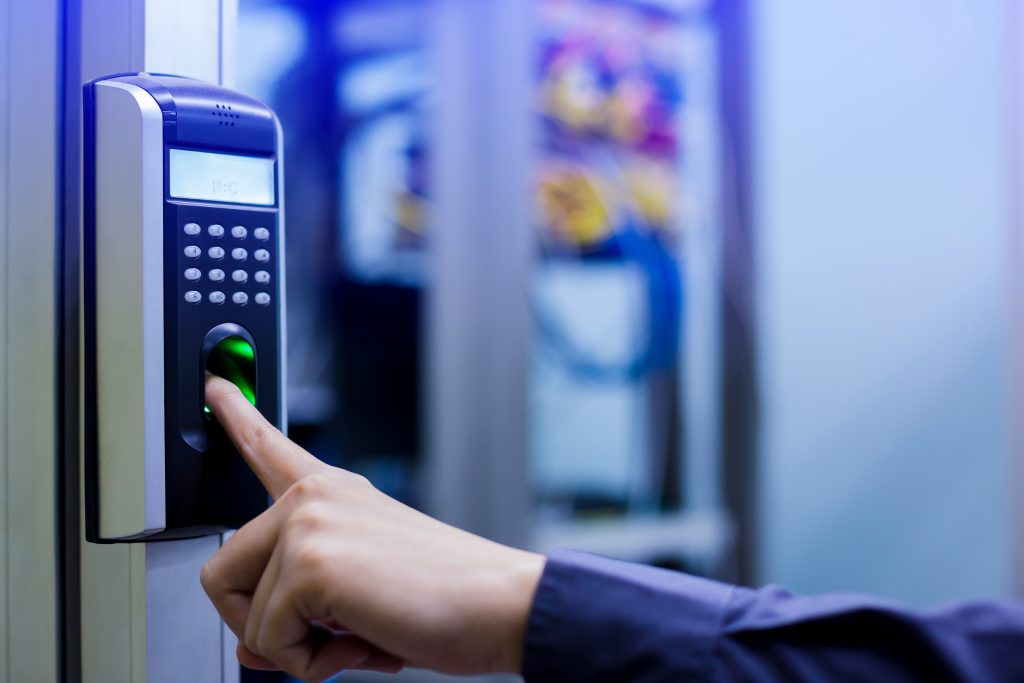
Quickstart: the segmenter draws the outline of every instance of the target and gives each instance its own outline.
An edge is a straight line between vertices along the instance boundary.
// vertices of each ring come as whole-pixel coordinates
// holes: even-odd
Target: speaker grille
[[[214,109],[211,111],[211,115],[217,118],[218,124],[222,126],[235,126],[235,121],[239,118],[238,114],[233,112],[232,106],[223,104],[216,104]]]

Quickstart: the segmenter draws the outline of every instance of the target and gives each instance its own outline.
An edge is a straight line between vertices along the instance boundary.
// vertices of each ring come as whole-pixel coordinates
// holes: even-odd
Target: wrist
[[[495,672],[521,674],[525,638],[531,611],[537,589],[546,564],[546,557],[540,554],[515,550],[513,556],[507,565],[507,575],[504,583],[507,587],[504,603],[500,608],[506,616],[506,633],[495,664]]]

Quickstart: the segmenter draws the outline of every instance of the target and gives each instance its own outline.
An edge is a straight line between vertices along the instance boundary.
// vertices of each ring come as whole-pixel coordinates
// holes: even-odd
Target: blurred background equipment
[[[495,538],[545,551],[560,544],[745,582],[778,581],[800,590],[862,590],[926,603],[969,594],[1005,595],[1010,564],[999,474],[1009,449],[1005,338],[999,323],[1001,239],[998,142],[975,129],[998,116],[997,50],[986,47],[1003,10],[927,13],[923,5],[886,16],[850,1],[837,10],[807,12],[784,0],[535,0],[524,2],[240,0],[239,85],[280,110],[290,142],[287,167],[309,195],[290,200],[292,278],[293,436],[324,459],[362,472],[387,491],[443,519]],[[979,176],[968,178],[934,156],[943,130],[969,131],[955,146]],[[954,73],[965,95],[936,114],[923,93]],[[927,66],[908,59],[905,27],[942,58]],[[964,552],[946,573],[946,537]],[[867,67],[861,47],[869,41],[879,51]],[[987,505],[950,506],[961,495]],[[955,262],[974,275],[950,275]]]
[[[638,2],[631,0],[547,0],[476,7],[437,1],[240,0],[238,86],[276,107],[287,135],[289,258],[290,419],[292,436],[323,459],[368,475],[383,490],[446,520],[493,537],[543,550],[564,545],[721,576],[736,574],[732,526],[723,493],[721,312],[720,114],[716,19],[706,2]]]
[[[286,173],[303,179],[304,196],[289,201],[289,223],[297,226],[288,258],[296,264],[289,291],[297,306],[290,321],[292,434],[322,458],[368,475],[381,488],[436,515],[466,515],[465,524],[541,548],[567,543],[651,562],[721,573],[730,547],[730,524],[722,503],[719,387],[720,230],[715,156],[719,145],[715,26],[707,3],[600,0],[536,0],[530,8],[521,47],[498,54],[484,86],[462,99],[445,84],[480,75],[465,64],[447,68],[439,36],[461,29],[438,2],[241,1],[239,52],[261,56],[239,62],[239,86],[276,105],[289,138]],[[521,453],[505,452],[517,461],[523,483],[504,492],[507,519],[483,521],[455,498],[466,497],[445,473],[457,457],[431,445],[432,434],[444,432],[423,402],[442,390],[429,386],[433,363],[451,330],[431,340],[431,297],[465,274],[465,269],[440,267],[445,236],[456,233],[436,204],[436,173],[486,173],[486,168],[469,167],[459,147],[441,142],[445,117],[466,117],[457,146],[471,146],[473,129],[482,127],[489,101],[528,121],[531,146],[523,164],[502,171],[530,179],[528,223],[517,225],[492,214],[472,230],[528,230],[531,257],[506,296],[526,307],[525,334],[509,340],[523,362]],[[450,211],[477,211],[484,200],[464,186]],[[525,65],[528,88],[517,91],[502,78]],[[484,318],[520,315],[483,301]],[[503,254],[485,246],[467,257],[484,263]],[[516,202],[514,184],[497,190]],[[509,56],[522,53],[529,61],[516,67]],[[469,251],[469,236],[449,252]],[[500,156],[500,142],[484,141]],[[474,416],[453,414],[456,424]],[[473,305],[454,296],[453,306]]]
[[[288,217],[297,226],[287,253],[297,272],[289,281],[290,384],[294,396],[290,410],[291,434],[324,459],[367,474],[384,490],[411,503],[417,499],[410,477],[415,474],[421,446],[419,377],[427,185],[425,115],[429,75],[425,51],[430,3],[402,1],[374,2],[325,2],[300,0],[283,2],[242,2],[239,15],[239,48],[242,55],[254,54],[254,60],[239,59],[239,82],[266,101],[281,102],[280,117],[289,137],[285,172],[298,180],[297,196],[288,202]]]

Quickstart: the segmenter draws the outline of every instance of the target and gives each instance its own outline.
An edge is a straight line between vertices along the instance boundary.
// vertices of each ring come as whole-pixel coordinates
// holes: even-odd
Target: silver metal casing
[[[143,89],[127,83],[108,81],[95,84],[95,272],[97,444],[98,486],[103,498],[99,510],[99,534],[105,539],[132,539],[146,537],[165,529],[165,448],[163,279],[163,115],[155,99]]]

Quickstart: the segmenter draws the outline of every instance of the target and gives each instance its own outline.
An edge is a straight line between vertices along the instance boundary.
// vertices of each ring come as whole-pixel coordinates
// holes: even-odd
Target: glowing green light
[[[234,383],[245,397],[251,404],[256,405],[256,376],[255,351],[249,342],[239,336],[230,336],[220,341],[210,353],[206,365],[207,370]],[[204,405],[204,413],[211,414],[209,407]]]
[[[248,342],[240,337],[227,337],[218,344],[218,345],[224,352],[252,360],[255,358],[254,350]]]

